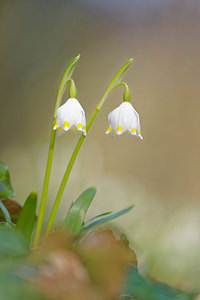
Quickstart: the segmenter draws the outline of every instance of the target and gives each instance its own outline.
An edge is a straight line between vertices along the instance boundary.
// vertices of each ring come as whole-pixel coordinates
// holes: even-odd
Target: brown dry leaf
[[[8,199],[1,199],[2,202],[7,209],[10,215],[12,222],[16,224],[18,218],[22,208],[21,205],[19,205],[16,201]],[[4,222],[5,220],[4,216],[0,208],[0,222]]]
[[[40,248],[34,250],[30,256],[28,261],[37,265],[38,269],[37,278],[33,281],[47,297],[47,299],[56,300],[102,300],[119,299],[120,294],[123,284],[125,271],[129,264],[136,264],[135,252],[131,251],[126,240],[120,238],[117,240],[112,231],[108,230],[96,231],[89,234],[86,238],[79,240],[71,236],[65,231],[58,230],[43,239],[43,240]]]
[[[103,231],[97,231],[92,233],[80,244],[79,249],[79,253],[87,269],[92,281],[105,295],[105,299],[111,299],[115,298],[119,296],[123,285],[125,271],[128,265],[136,263],[136,257],[133,251],[130,250],[125,243],[121,240],[117,241],[112,231],[110,230],[105,230]]]
[[[38,275],[34,282],[47,297],[48,299],[57,300],[80,300],[78,299],[87,300],[104,300],[92,286],[90,280],[88,273],[73,248],[74,238],[63,231],[56,231],[44,239],[40,248],[33,251],[33,252],[29,259],[31,261],[37,262],[38,266]]]

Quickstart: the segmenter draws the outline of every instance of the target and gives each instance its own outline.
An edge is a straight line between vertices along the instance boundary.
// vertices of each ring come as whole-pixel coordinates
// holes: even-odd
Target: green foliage
[[[88,230],[95,226],[99,225],[112,220],[130,211],[134,206],[135,205],[132,205],[128,207],[115,213],[110,214],[108,213],[106,214],[109,214],[105,216],[101,218],[99,218],[97,217],[102,216],[100,215],[99,215],[94,218],[97,218],[98,218],[97,220],[94,221],[90,223],[88,221],[84,226],[83,224],[82,230]]]
[[[96,188],[92,187],[84,191],[71,206],[63,223],[63,227],[70,230],[72,234],[77,235],[82,231],[85,231],[90,229],[95,226],[99,225],[112,220],[130,211],[134,206],[135,205],[132,205],[120,211],[115,213],[107,212],[97,215],[92,218],[85,223],[84,222],[87,211],[96,193]]]
[[[6,221],[6,222],[11,223],[11,218],[9,213],[7,209],[1,200],[0,201],[0,208],[3,214]]]
[[[116,73],[112,79],[102,98],[100,102],[97,107],[100,109],[104,103],[106,99],[112,92],[115,89],[116,85],[120,84],[121,81],[125,73],[129,67],[133,60],[134,59],[129,59],[128,61],[124,63]]]
[[[78,55],[70,62],[66,69],[64,73],[59,87],[57,99],[56,104],[55,111],[54,115],[56,115],[56,111],[57,109],[60,105],[62,98],[67,86],[69,80],[70,80],[77,63],[79,61],[80,55]]]
[[[194,299],[195,295],[180,291],[163,284],[151,281],[148,279],[140,275],[136,268],[137,267],[131,267],[128,272],[127,277],[125,282],[125,286],[123,295],[120,300],[128,300],[132,299],[139,300],[190,300]]]
[[[96,193],[96,189],[95,187],[91,187],[91,188],[86,189],[77,199],[71,206],[63,223],[63,227],[70,230],[74,235],[78,235],[80,233],[81,227],[83,223],[88,209]]]
[[[33,286],[28,285],[25,281],[14,275],[10,273],[7,273],[3,272],[5,273],[0,273],[0,299],[5,300],[37,300],[45,300],[46,298],[40,294],[37,290],[33,288]]]
[[[0,198],[11,198],[15,196],[15,192],[13,188],[11,183],[10,176],[8,169],[8,167],[5,163],[1,162],[0,163]]]
[[[95,220],[104,216],[108,215],[112,213],[112,211],[108,211],[110,212],[105,212],[97,215],[89,219],[85,224],[85,226]]]
[[[18,219],[16,224],[16,228],[17,228],[19,232],[21,232],[25,239],[28,244],[30,244],[32,232],[33,232],[34,224],[34,223],[36,219],[36,213],[37,197],[37,193],[36,191],[32,191],[26,200],[26,201],[21,211]]]
[[[12,223],[16,224],[18,218],[22,208],[20,204],[13,200],[7,199],[2,199],[1,201],[4,206],[7,210],[10,216]],[[6,220],[5,217],[5,216],[1,210],[0,211],[0,222],[4,222]]]
[[[0,226],[0,260],[4,259],[6,257],[16,257],[25,255],[28,251],[28,246],[22,235],[16,230],[14,228],[10,228],[7,226]]]

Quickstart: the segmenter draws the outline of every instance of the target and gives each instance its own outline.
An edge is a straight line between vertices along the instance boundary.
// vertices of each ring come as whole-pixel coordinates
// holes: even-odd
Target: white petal
[[[112,130],[112,136],[120,135],[124,133],[127,135],[135,135],[142,139],[141,133],[140,130],[140,122],[138,113],[135,110],[132,105],[128,102],[123,102],[123,103],[111,112],[109,113],[108,117],[108,121],[109,125]],[[107,134],[111,131],[107,130],[106,133]]]
[[[85,135],[86,135],[86,131],[84,130],[85,124],[86,126],[85,113],[84,111],[77,99],[73,98],[69,98],[64,104],[57,109],[57,116],[56,120],[58,124],[58,126],[62,127],[63,131],[67,131],[70,129],[74,130],[72,129],[75,127]],[[80,128],[80,124],[82,125]],[[67,127],[66,125],[67,122]]]
[[[140,135],[137,136],[142,140],[143,140],[143,137]]]
[[[55,127],[54,125],[53,130],[57,130],[55,129],[59,128],[59,125],[57,121],[56,120]]]
[[[59,136],[61,135],[66,131],[62,130],[60,132],[59,128],[63,129],[60,127],[59,127],[56,132],[56,136]]]
[[[85,129],[86,125],[85,114],[83,110],[82,109],[81,114],[80,119],[79,119],[77,124],[76,125],[77,130],[81,132],[82,134],[86,136],[86,131]]]

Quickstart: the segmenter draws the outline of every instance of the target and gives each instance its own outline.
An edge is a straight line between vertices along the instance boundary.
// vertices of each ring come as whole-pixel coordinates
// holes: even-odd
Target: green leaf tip
[[[97,187],[96,186],[92,186],[88,189],[95,189],[93,190],[97,191]]]
[[[78,54],[75,58],[71,60],[71,61],[68,65],[62,77],[58,91],[58,93],[55,108],[54,114],[54,118],[56,118],[56,112],[58,107],[60,106],[63,95],[66,89],[68,83],[71,78],[77,63],[80,57],[80,54]]]
[[[135,204],[133,204],[129,206],[130,210],[134,208],[135,206]]]
[[[38,196],[36,195],[38,194],[36,190],[34,190],[30,193],[34,196]]]
[[[108,97],[114,90],[116,87],[122,83],[123,76],[124,76],[126,72],[133,60],[133,58],[131,58],[125,62],[118,70],[115,74],[111,81],[102,98],[97,107],[97,110],[100,110],[104,103]]]
[[[97,219],[98,220],[93,221],[94,219],[89,220],[93,222],[90,223],[88,222],[84,225],[83,225],[81,229],[83,232],[90,229],[91,228],[95,226],[100,225],[106,222],[110,221],[119,217],[129,212],[134,206],[134,204],[130,205],[130,206],[115,213],[110,214],[106,215],[101,218]]]

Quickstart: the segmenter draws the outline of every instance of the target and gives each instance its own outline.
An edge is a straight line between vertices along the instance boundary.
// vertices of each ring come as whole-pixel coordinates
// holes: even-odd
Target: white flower
[[[141,134],[139,115],[135,110],[132,105],[128,102],[123,102],[123,103],[111,112],[109,113],[108,118],[109,125],[108,130],[104,133],[108,134],[111,133],[113,137],[114,136],[121,135],[123,132],[127,135],[133,135],[137,136],[142,140],[143,138]]]
[[[74,132],[79,131],[84,135],[86,135],[86,124],[85,113],[82,107],[77,99],[73,98],[69,98],[64,104],[57,109],[55,126],[53,128],[54,130],[58,129],[58,135],[62,134],[70,129]]]

